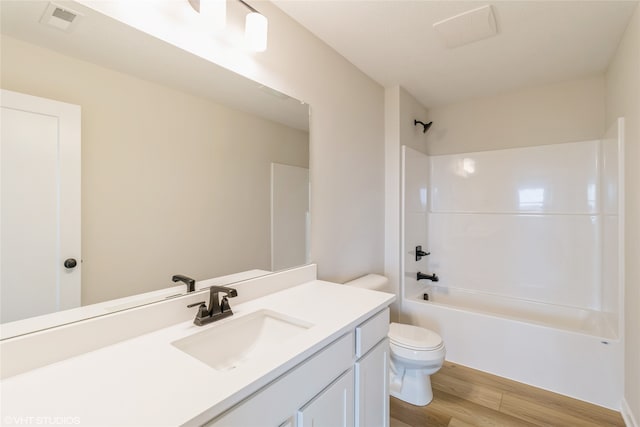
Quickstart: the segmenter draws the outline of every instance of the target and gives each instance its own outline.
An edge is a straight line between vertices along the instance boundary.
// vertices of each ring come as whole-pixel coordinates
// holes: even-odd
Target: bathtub
[[[581,333],[600,338],[604,341],[614,340],[618,338],[614,325],[612,315],[604,312],[573,307],[543,303],[468,290],[436,286],[431,286],[425,289],[430,303],[469,311],[491,315],[519,322],[524,322]],[[424,299],[424,294],[418,296],[418,299]]]
[[[612,409],[618,410],[622,398],[623,380],[623,349],[610,317],[598,311],[540,303],[461,289],[432,286],[420,293],[403,299],[401,321],[435,330],[443,337],[447,350],[447,360],[456,363],[552,391]],[[424,291],[430,296],[428,301],[423,299]]]

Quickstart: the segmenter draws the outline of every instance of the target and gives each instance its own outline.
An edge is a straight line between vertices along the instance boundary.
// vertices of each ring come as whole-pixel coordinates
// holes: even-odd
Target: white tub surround
[[[143,335],[7,378],[2,381],[2,414],[11,417],[72,417],[82,425],[199,425],[210,420],[272,382],[333,342],[347,339],[351,365],[356,359],[353,337],[356,326],[388,306],[395,298],[390,294],[365,290],[315,280],[255,299],[234,304],[234,299],[230,300],[235,315],[203,327],[198,327],[188,320]],[[264,309],[304,322],[304,330],[281,341],[256,358],[246,360],[234,369],[216,370],[171,344],[191,335],[219,328]],[[225,346],[225,335],[216,337],[220,346]],[[188,311],[195,317],[195,308]]]
[[[432,255],[427,258],[428,266],[441,275],[440,286],[453,287],[551,304],[604,311],[615,307],[602,307],[603,294],[618,288],[617,277],[612,270],[603,278],[603,259],[607,254],[602,246],[605,217],[617,215],[617,203],[608,200],[617,196],[617,169],[611,170],[612,178],[603,174],[617,159],[616,145],[609,150],[603,140],[430,157],[430,190],[428,224],[428,245]],[[610,232],[615,238],[616,229]]]
[[[403,252],[402,313],[401,320],[438,331],[447,344],[447,360],[618,410],[622,395],[622,288],[621,284],[623,231],[618,213],[623,211],[620,195],[623,119],[600,140],[430,157],[403,146]],[[440,281],[416,280],[417,271],[438,275]],[[415,249],[418,244],[431,254],[416,262]]]

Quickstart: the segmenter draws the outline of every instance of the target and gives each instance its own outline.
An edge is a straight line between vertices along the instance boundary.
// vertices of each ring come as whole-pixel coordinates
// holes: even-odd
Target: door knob
[[[76,267],[77,266],[77,262],[76,259],[72,258],[71,258],[64,260],[64,267],[68,269],[72,269]]]

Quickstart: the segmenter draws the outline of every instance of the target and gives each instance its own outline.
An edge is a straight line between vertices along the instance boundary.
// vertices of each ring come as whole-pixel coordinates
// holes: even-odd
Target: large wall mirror
[[[172,282],[172,275],[180,274],[194,278],[200,285],[225,284],[308,263],[309,222],[309,106],[284,94],[253,82],[84,7],[64,2],[79,14],[69,31],[51,25],[50,13],[55,17],[55,7],[45,1],[1,1],[1,87],[2,89],[2,339],[54,325],[108,313],[186,293],[187,286]],[[54,166],[40,166],[48,160],[39,145],[45,140],[33,132],[42,116],[47,121],[50,115],[11,105],[14,96],[80,106],[79,219],[67,221],[61,228],[56,221],[65,221],[60,199],[66,199],[56,180],[68,164],[60,165],[62,121],[56,116],[48,155]],[[75,252],[59,242],[70,222],[77,224],[81,247]],[[65,280],[75,277],[78,289],[65,288]],[[55,227],[46,240],[39,227]],[[35,188],[39,180],[45,188]]]

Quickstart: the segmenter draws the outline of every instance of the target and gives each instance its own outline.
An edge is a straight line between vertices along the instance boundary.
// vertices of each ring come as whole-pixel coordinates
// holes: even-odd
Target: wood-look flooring
[[[425,407],[417,407],[392,397],[390,407],[391,427],[467,427],[471,426],[482,427],[556,426],[561,427],[606,427],[625,426],[620,413],[581,401],[462,366],[446,362],[440,371],[432,376],[433,401]]]

